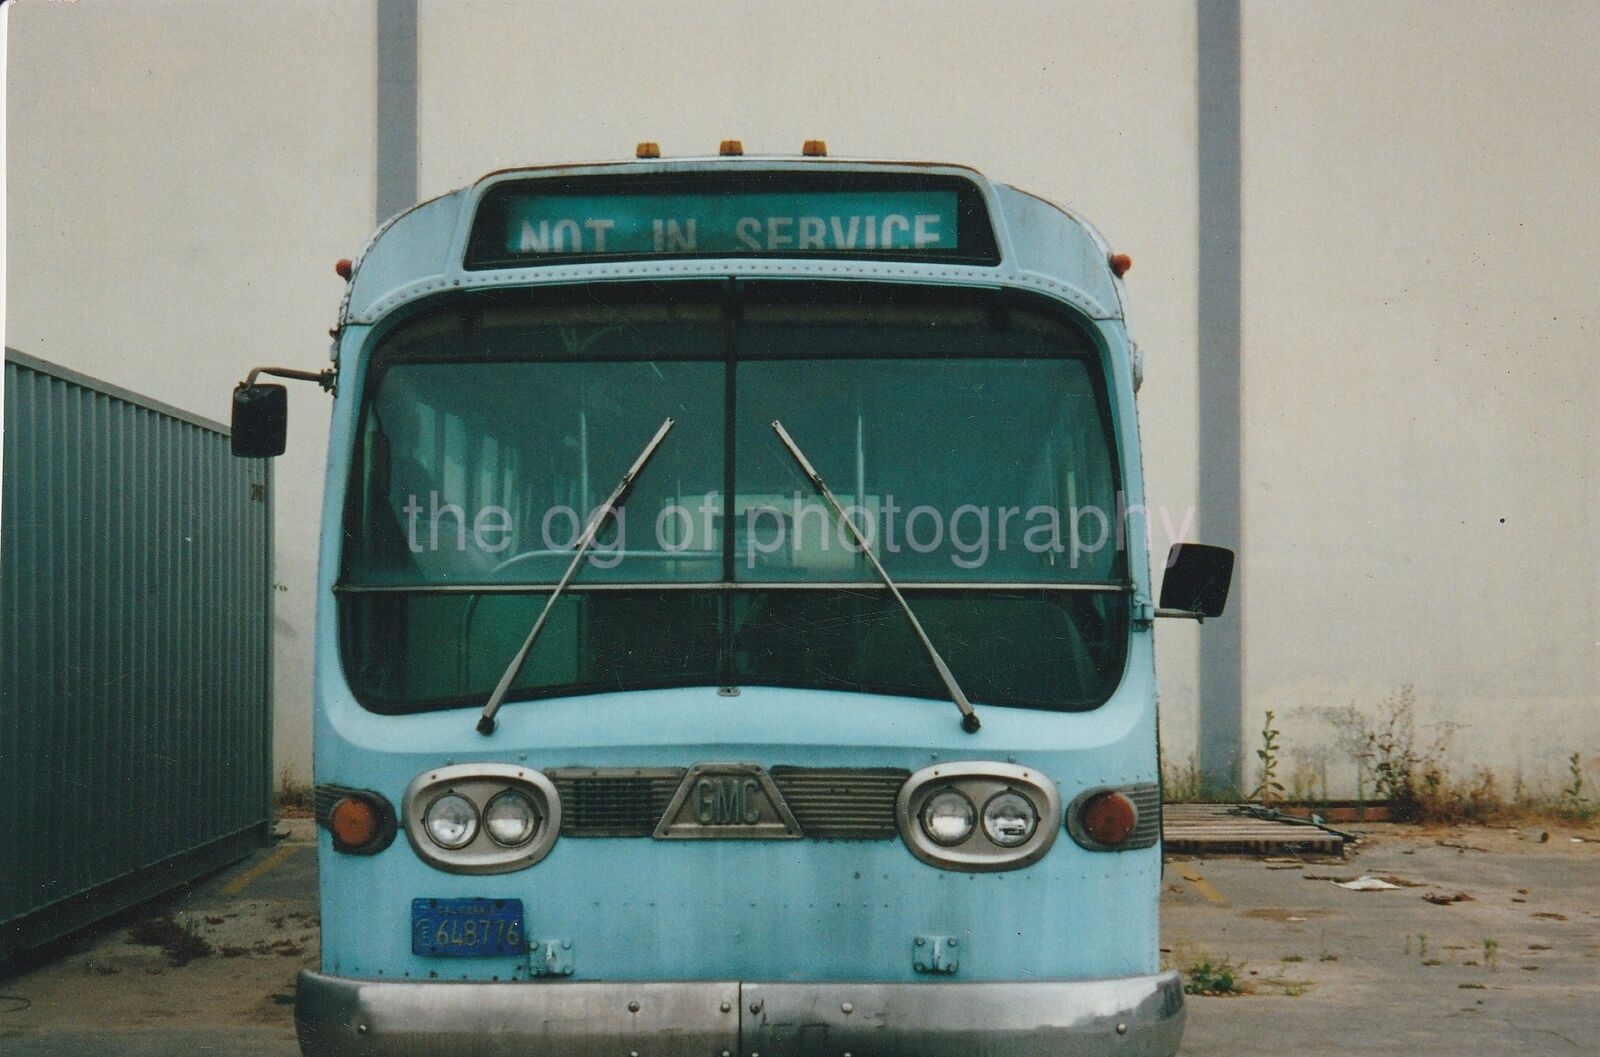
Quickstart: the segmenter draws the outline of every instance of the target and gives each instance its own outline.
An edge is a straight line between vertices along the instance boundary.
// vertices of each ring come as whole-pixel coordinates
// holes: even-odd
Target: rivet
[[[925,938],[920,936],[915,939],[915,945],[920,947],[925,945]]]
[[[952,937],[948,939],[947,946],[954,947],[958,945],[958,938]]]
[[[1126,1023],[1117,1023],[1115,1031],[1120,1035],[1125,1035],[1128,1029]]]
[[[760,1012],[763,1004],[759,1001],[751,1003],[750,1010],[751,1014],[756,1014]],[[753,1053],[751,1057],[757,1057]]]
[[[364,1023],[357,1025],[357,1030],[358,1034],[366,1034],[369,1029],[368,1025]]]
[[[638,1012],[640,1007],[638,1001],[630,1001],[628,1004],[628,1010],[634,1013]]]
[[[844,1002],[841,1006],[842,1013],[849,1014],[853,1012],[853,1004],[849,1002]]]
[[[722,1012],[726,1013],[731,1011],[731,1004],[729,1001],[725,1000],[720,1003],[720,1008]]]
[[[562,945],[563,949],[570,949],[572,946],[572,942],[569,940],[563,940]]]

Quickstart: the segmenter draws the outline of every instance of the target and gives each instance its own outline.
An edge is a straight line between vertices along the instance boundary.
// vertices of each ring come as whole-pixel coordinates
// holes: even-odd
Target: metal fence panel
[[[270,476],[266,461],[233,459],[225,427],[7,349],[0,533],[0,806],[0,958],[36,946],[222,865],[268,842],[271,819],[270,615],[271,539]]]

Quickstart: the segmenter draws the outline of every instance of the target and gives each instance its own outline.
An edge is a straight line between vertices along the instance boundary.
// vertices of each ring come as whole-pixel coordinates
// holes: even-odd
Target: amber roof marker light
[[[639,159],[655,159],[660,158],[661,152],[659,144],[652,141],[641,141],[636,145],[635,152],[635,157]]]
[[[719,148],[719,155],[727,157],[734,156],[742,156],[744,152],[741,141],[737,139],[728,139],[721,141]]]
[[[1113,253],[1108,255],[1108,264],[1114,275],[1120,279],[1131,269],[1132,259],[1130,255],[1123,253]]]
[[[802,155],[806,157],[827,157],[827,150],[826,141],[819,139],[807,139],[802,146]]]

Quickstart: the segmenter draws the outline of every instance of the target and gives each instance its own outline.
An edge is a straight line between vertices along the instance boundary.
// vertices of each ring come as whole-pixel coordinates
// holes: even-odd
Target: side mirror
[[[1235,559],[1235,552],[1221,547],[1192,543],[1178,543],[1170,549],[1158,607],[1162,610],[1174,611],[1172,615],[1198,615],[1202,617],[1217,617],[1223,613],[1229,592]]]
[[[260,458],[280,456],[286,448],[287,414],[287,391],[285,386],[276,384],[241,384],[233,392],[231,445],[233,455],[240,457]]]

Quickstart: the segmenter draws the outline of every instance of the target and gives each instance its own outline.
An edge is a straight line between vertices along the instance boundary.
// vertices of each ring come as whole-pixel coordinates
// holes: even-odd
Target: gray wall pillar
[[[417,93],[417,0],[376,0],[377,85],[376,108],[376,224],[418,202]]]
[[[1198,195],[1198,435],[1199,523],[1205,542],[1238,549],[1241,535],[1240,348],[1241,332],[1241,237],[1240,0],[1197,0]],[[1232,792],[1242,786],[1242,601],[1237,572],[1229,613],[1200,629],[1198,763],[1210,791]],[[1239,570],[1245,567],[1249,555],[1240,555]]]

